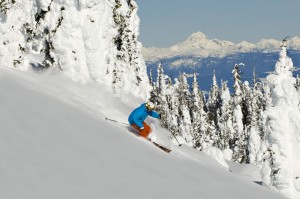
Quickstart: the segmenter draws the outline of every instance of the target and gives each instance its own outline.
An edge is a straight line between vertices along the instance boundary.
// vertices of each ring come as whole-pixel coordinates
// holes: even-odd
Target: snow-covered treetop
[[[285,40],[283,40],[278,60],[275,66],[275,73],[268,75],[266,79],[270,89],[271,102],[267,104],[266,109],[263,114],[265,136],[263,144],[261,148],[261,154],[263,154],[262,175],[263,183],[271,188],[280,192],[290,199],[296,199],[300,198],[300,183],[299,178],[300,174],[299,170],[300,166],[300,153],[298,152],[300,147],[300,112],[299,108],[300,96],[295,87],[296,83],[296,79],[292,76],[293,62],[287,55],[287,44]]]
[[[279,59],[276,64],[275,66],[275,70],[276,74],[281,75],[279,74],[284,74],[292,76],[291,70],[293,69],[293,63],[291,59],[287,55],[287,48],[286,41],[284,40],[282,45],[281,46],[281,50],[279,54]]]
[[[141,45],[137,40],[139,32],[139,19],[137,15],[137,5],[135,0],[84,0],[86,1],[68,0],[63,1],[57,0],[37,0],[33,1],[5,1],[4,5],[0,9],[0,66],[15,67],[25,71],[33,69],[42,71],[49,68],[62,73],[76,81],[82,82],[95,81],[106,86],[111,88],[116,94],[132,94],[146,98],[149,84],[146,72],[146,67],[143,59],[141,55]]]

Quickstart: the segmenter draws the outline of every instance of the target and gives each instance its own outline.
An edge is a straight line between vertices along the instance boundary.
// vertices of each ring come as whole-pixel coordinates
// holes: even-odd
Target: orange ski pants
[[[147,124],[148,123],[143,122],[144,129],[140,129],[140,127],[139,127],[135,124],[131,124],[131,126],[139,132],[139,135],[145,138],[147,138],[152,131],[151,127]]]

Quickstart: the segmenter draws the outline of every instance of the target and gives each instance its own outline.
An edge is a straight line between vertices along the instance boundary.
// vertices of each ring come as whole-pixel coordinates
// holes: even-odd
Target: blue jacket
[[[149,114],[151,117],[158,118],[161,116],[156,112],[154,111],[148,111],[146,107],[146,102],[139,107],[134,110],[133,110],[128,119],[129,125],[136,124],[138,127],[143,128],[143,124],[142,124],[144,121],[148,116]]]

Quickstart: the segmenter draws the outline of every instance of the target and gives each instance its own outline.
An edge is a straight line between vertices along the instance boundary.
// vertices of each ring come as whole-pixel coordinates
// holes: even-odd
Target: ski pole
[[[174,137],[178,143],[180,147],[182,144],[180,144],[178,140],[175,135],[174,135],[172,131],[171,132],[171,133]]]
[[[129,124],[118,121],[105,117],[105,120],[111,121],[117,123],[123,124],[124,125],[129,126]]]

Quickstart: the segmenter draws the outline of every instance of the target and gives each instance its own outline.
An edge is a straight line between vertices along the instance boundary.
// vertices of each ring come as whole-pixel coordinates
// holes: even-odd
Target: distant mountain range
[[[176,44],[168,48],[154,48],[156,47],[144,48],[142,50],[145,60],[150,61],[177,56],[195,56],[204,58],[205,57],[224,57],[235,53],[258,52],[275,52],[280,50],[280,46],[282,42],[277,40],[271,39],[263,39],[255,44],[245,41],[243,41],[237,44],[226,40],[210,39],[204,34],[201,32],[196,32],[191,35],[186,41]],[[286,42],[290,50],[300,50],[300,37],[293,37]]]
[[[254,70],[259,78],[264,78],[268,72],[273,71],[275,64],[278,59],[278,53],[282,44],[282,41],[271,39],[263,39],[255,44],[244,41],[237,44],[226,40],[210,39],[200,31],[192,34],[186,41],[179,43],[168,48],[157,48],[153,47],[149,48],[143,48],[142,51],[147,67],[148,73],[152,70],[154,78],[156,77],[156,70],[159,63],[162,63],[166,74],[174,78],[178,77],[178,75],[184,72],[189,74],[194,72],[198,73],[198,79],[200,84],[200,88],[204,90],[209,90],[211,82],[213,71],[215,71],[220,84],[220,79],[228,80],[229,86],[232,84],[232,78],[231,73],[232,69],[235,64],[240,64],[243,74],[242,79],[251,82],[252,80]],[[294,62],[294,66],[300,66],[300,37],[294,37],[287,40],[287,44],[290,56]]]

